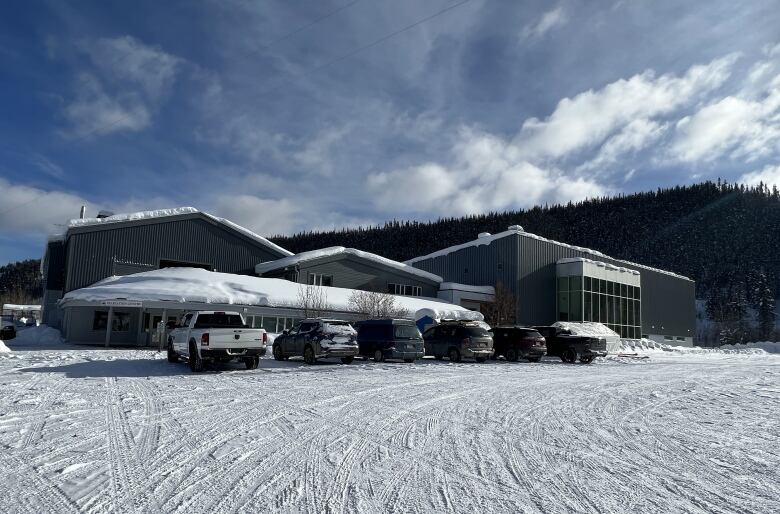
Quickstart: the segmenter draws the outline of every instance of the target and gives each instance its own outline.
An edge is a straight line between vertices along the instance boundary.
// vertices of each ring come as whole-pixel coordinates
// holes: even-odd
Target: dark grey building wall
[[[518,295],[519,268],[518,261],[519,236],[511,235],[493,241],[489,244],[470,246],[445,255],[414,263],[414,267],[439,275],[446,281],[472,285],[495,286],[500,282],[509,288],[517,299]]]
[[[71,229],[66,243],[65,292],[87,286],[109,276],[158,269],[161,260],[169,260],[209,264],[216,270],[222,272],[253,275],[255,265],[261,262],[278,259],[284,255],[249,238],[243,236],[199,214],[193,214],[176,217],[126,223],[118,223],[105,226],[88,226]]]
[[[693,337],[695,332],[695,282],[606,257],[596,256],[564,245],[523,235],[510,235],[494,241],[489,245],[477,245],[458,250],[447,255],[417,262],[413,266],[441,275],[445,281],[476,285],[495,285],[499,279],[511,288],[517,302],[517,320],[522,324],[551,324],[556,318],[555,288],[556,262],[561,258],[584,257],[639,271],[641,275],[643,333]],[[513,273],[506,269],[510,262],[516,262]]]
[[[416,275],[399,271],[362,259],[348,255],[338,255],[305,262],[298,265],[298,283],[307,284],[309,272],[333,276],[333,286],[336,287],[375,291],[386,292],[388,283],[395,283],[418,286],[422,288],[422,296],[436,297],[438,292],[438,282],[427,280]],[[263,274],[264,277],[284,278],[284,270],[273,270],[275,271]]]

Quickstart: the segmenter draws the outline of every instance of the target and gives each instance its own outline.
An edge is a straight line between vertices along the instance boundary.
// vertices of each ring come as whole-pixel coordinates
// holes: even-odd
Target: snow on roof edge
[[[494,241],[515,234],[526,237],[555,244],[578,251],[599,257],[608,259],[625,264],[679,278],[693,282],[690,278],[676,273],[629,261],[611,257],[598,251],[561,242],[545,238],[525,231],[521,229],[512,229],[489,236],[480,238],[457,245],[451,246],[431,253],[426,255],[417,257],[404,261],[405,264],[412,265],[417,262],[447,255],[454,252],[465,248],[483,245],[488,245]]]
[[[250,230],[227,219],[216,216],[189,206],[182,207],[124,213],[117,214],[103,218],[93,218],[73,219],[69,220],[65,233],[48,236],[50,241],[62,240],[71,228],[135,221],[199,213],[252,239],[287,256],[294,254]]]
[[[330,256],[346,254],[373,261],[380,264],[394,268],[402,272],[411,274],[439,283],[443,282],[443,278],[435,274],[419,269],[407,264],[392,260],[376,254],[352,248],[348,248],[341,246],[333,246],[317,250],[313,250],[291,255],[277,260],[260,263],[255,266],[255,272],[261,274],[273,270],[282,268],[296,264]]]

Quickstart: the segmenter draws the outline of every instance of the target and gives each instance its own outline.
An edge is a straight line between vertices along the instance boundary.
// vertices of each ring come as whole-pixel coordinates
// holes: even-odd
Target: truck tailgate
[[[206,331],[209,335],[209,348],[253,348],[264,347],[263,338],[263,331],[256,329],[209,329]]]

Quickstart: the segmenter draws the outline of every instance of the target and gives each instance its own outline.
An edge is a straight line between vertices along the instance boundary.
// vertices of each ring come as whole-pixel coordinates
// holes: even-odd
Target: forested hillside
[[[39,303],[42,295],[42,283],[40,273],[40,260],[26,260],[19,262],[13,263],[0,267],[0,303],[35,304]]]

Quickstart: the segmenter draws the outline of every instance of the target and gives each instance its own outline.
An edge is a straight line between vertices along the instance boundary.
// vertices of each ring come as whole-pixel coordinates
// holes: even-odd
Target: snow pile
[[[2,340],[0,340],[0,353],[10,353],[11,350],[6,346]]]
[[[41,311],[41,305],[32,305],[10,304],[3,304],[2,308],[4,312],[5,310],[22,311]]]
[[[175,216],[200,213],[215,221],[232,229],[266,246],[274,249],[285,255],[292,255],[292,253],[271,242],[267,239],[251,231],[224,218],[222,218],[200,211],[193,207],[180,207],[174,208],[163,209],[121,214],[117,214],[103,218],[93,218],[73,219],[68,222],[68,229],[73,228],[92,225],[100,225],[116,223],[161,218]],[[58,234],[50,237],[50,240],[58,240],[63,238],[65,234]]]
[[[648,339],[634,340],[624,339],[622,347],[623,351],[648,353],[659,352],[663,352],[682,355],[763,355],[780,353],[780,343],[765,342],[731,345],[726,345],[714,348],[692,347],[687,347],[663,344]]]
[[[334,246],[313,251],[303,252],[273,261],[265,262],[256,265],[255,270],[256,274],[262,274],[269,271],[283,268],[301,263],[326,257],[342,255],[352,255],[359,258],[371,261],[384,266],[391,267],[399,271],[415,275],[425,279],[441,283],[443,279],[439,276],[416,268],[407,264],[399,262],[371,253],[351,248],[346,248],[342,246]]]
[[[620,335],[603,324],[595,322],[568,322],[558,321],[552,325],[566,331],[574,335],[594,337],[607,340],[607,351],[610,353],[621,351],[622,347]]]
[[[193,268],[166,268],[120,277],[109,277],[91,286],[67,293],[59,304],[66,307],[69,301],[81,301],[98,302],[106,300],[119,300],[155,302],[165,301],[178,302],[194,302],[206,304],[259,306],[266,307],[296,308],[299,291],[306,286],[281,279],[266,278],[215,272]],[[412,313],[424,312],[438,319],[483,319],[480,313],[436,299],[394,295],[396,306]],[[330,312],[350,312],[349,299],[354,290],[344,288],[313,286],[322,287]]]
[[[59,344],[63,342],[63,339],[59,330],[41,324],[40,326],[32,327],[26,329],[18,332],[13,344],[28,345],[42,345]]]

